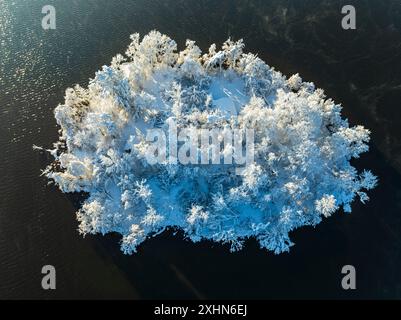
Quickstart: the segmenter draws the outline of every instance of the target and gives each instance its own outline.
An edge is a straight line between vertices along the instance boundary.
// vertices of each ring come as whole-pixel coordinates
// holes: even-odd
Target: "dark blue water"
[[[229,0],[203,1],[53,0],[57,15],[57,29],[44,31],[41,27],[41,9],[49,1],[33,0],[0,0],[0,267],[0,298],[348,298],[401,298],[401,3],[397,1],[352,1],[357,11],[357,30],[344,31],[341,27],[341,8],[345,1],[288,1],[281,0],[239,1]],[[76,201],[48,184],[39,172],[52,160],[46,155],[32,150],[33,144],[49,147],[57,140],[57,129],[53,116],[53,107],[62,102],[65,89],[76,83],[86,85],[90,77],[117,53],[123,53],[129,42],[129,34],[136,32],[144,33],[157,29],[175,39],[182,48],[187,38],[194,39],[204,50],[213,42],[220,44],[229,37],[244,38],[249,51],[255,52],[269,64],[288,75],[299,72],[305,80],[314,82],[336,101],[344,105],[344,114],[352,124],[363,124],[372,130],[371,152],[355,162],[356,166],[371,168],[380,178],[380,186],[370,193],[371,200],[367,205],[355,204],[351,215],[339,213],[316,227],[297,230],[291,235],[296,244],[289,254],[276,255],[259,249],[254,241],[250,240],[243,251],[230,255],[227,247],[207,242],[192,244],[168,233],[145,242],[134,256],[125,256],[120,253],[117,235],[80,237],[75,219]],[[344,291],[341,287],[341,267],[346,264],[354,265],[357,272],[357,291]],[[57,272],[57,290],[47,291],[41,289],[41,267],[46,264],[55,265]]]

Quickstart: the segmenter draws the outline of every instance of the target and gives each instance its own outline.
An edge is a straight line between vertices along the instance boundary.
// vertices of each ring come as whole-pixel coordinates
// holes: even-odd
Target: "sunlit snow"
[[[294,75],[288,79],[253,54],[243,52],[243,42],[226,41],[219,52],[213,44],[205,55],[192,41],[187,41],[186,49],[178,53],[176,42],[154,30],[141,40],[138,34],[131,35],[132,41],[125,56],[117,55],[109,66],[104,66],[90,82],[88,88],[77,86],[66,90],[65,103],[56,107],[55,116],[60,129],[60,141],[56,143],[52,152],[56,161],[43,172],[64,192],[88,192],[89,196],[77,214],[80,232],[86,234],[117,232],[122,235],[121,250],[128,254],[135,252],[144,240],[169,228],[181,229],[194,242],[206,239],[229,244],[232,251],[241,249],[246,238],[255,237],[261,246],[276,253],[288,251],[292,243],[289,237],[289,231],[302,226],[317,224],[340,208],[347,212],[351,211],[351,204],[357,197],[363,202],[369,199],[364,190],[374,188],[377,178],[368,171],[358,172],[350,163],[350,159],[368,150],[369,131],[360,126],[350,127],[347,120],[341,117],[341,106],[326,98],[322,90]],[[167,131],[170,121],[176,122],[179,129],[191,126],[199,128],[252,128],[255,132],[254,163],[245,167],[241,176],[235,173],[236,165],[194,165],[173,164],[168,162],[151,165],[145,160],[147,130],[157,127]]]

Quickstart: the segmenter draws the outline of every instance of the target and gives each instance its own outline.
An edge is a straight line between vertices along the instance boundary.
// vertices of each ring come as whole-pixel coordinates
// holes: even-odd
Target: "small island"
[[[357,171],[349,162],[367,151],[370,131],[361,126],[350,127],[347,120],[341,117],[341,106],[326,98],[323,91],[309,82],[303,82],[298,74],[287,78],[252,53],[245,53],[243,41],[227,40],[219,51],[214,43],[205,54],[192,41],[187,40],[185,49],[178,53],[175,41],[155,30],[141,38],[134,33],[125,55],[118,55],[91,80],[87,88],[77,86],[67,89],[64,103],[55,108],[55,117],[60,128],[60,139],[50,151],[56,160],[43,173],[65,193],[85,192],[89,195],[77,213],[80,233],[87,234],[116,232],[122,234],[121,251],[131,255],[143,241],[170,228],[182,230],[187,238],[195,242],[205,239],[229,244],[232,251],[241,250],[245,239],[255,237],[262,247],[278,254],[288,250],[293,245],[288,232],[303,226],[317,224],[340,209],[351,213],[351,204],[356,198],[365,203],[369,198],[365,191],[374,188],[378,179],[368,170]],[[207,136],[202,145],[202,131],[216,136],[210,140]],[[155,143],[164,147],[155,151]],[[200,135],[192,135],[195,129]]]

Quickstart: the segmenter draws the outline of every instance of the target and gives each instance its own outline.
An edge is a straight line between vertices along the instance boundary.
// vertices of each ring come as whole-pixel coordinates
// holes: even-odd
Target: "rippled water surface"
[[[218,1],[52,0],[57,12],[57,30],[41,29],[41,8],[49,2],[37,0],[0,0],[0,294],[0,298],[399,298],[401,294],[401,31],[401,5],[399,1],[354,1],[357,11],[357,31],[341,30],[341,1],[242,1],[224,0]],[[53,115],[54,106],[63,101],[64,89],[76,83],[86,85],[90,77],[117,53],[125,51],[131,32],[146,33],[155,28],[171,36],[182,47],[187,37],[195,40],[204,49],[214,42],[219,44],[230,36],[244,39],[249,51],[255,52],[269,64],[288,75],[298,72],[308,81],[313,81],[344,107],[344,114],[352,124],[363,124],[372,130],[372,150],[355,163],[372,170],[380,179],[380,186],[371,192],[371,201],[366,205],[355,204],[351,216],[340,212],[315,228],[305,228],[292,233],[296,245],[289,254],[277,256],[258,249],[255,241],[248,241],[245,250],[231,255],[227,247],[205,242],[193,244],[167,233],[145,242],[134,256],[122,256],[114,235],[81,238],[76,229],[74,199],[61,193],[40,176],[40,172],[51,160],[47,155],[32,150],[33,144],[49,147],[57,138],[57,128]],[[341,267],[346,264],[353,264],[357,271],[357,290],[349,293],[341,289]],[[57,288],[54,292],[41,290],[41,267],[46,264],[55,265],[57,272]]]

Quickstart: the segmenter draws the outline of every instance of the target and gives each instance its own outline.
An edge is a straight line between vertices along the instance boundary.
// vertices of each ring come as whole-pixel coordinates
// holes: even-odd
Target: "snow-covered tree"
[[[103,67],[90,82],[87,89],[77,86],[66,91],[65,102],[56,108],[55,117],[60,129],[60,140],[50,152],[56,161],[43,172],[64,192],[86,192],[90,194],[77,214],[81,234],[117,232],[122,235],[121,250],[131,255],[147,237],[156,235],[167,228],[181,228],[192,241],[207,239],[229,244],[232,251],[241,249],[246,238],[255,237],[262,247],[277,253],[288,251],[293,244],[289,238],[289,232],[305,225],[315,225],[341,208],[346,212],[351,212],[351,203],[358,197],[363,203],[369,199],[366,191],[375,187],[378,179],[367,169],[360,173],[349,162],[368,150],[369,131],[361,126],[350,126],[347,120],[341,117],[341,106],[326,98],[322,90],[302,80],[298,74],[287,79],[252,53],[244,53],[244,42],[227,40],[219,51],[213,44],[206,55],[189,39],[183,51],[177,52],[177,44],[166,35],[153,30],[141,40],[139,34],[133,34],[125,57],[119,54],[113,58],[111,65]],[[161,160],[150,164],[146,159],[153,142],[146,138],[150,129],[156,129],[166,137],[163,141],[167,150],[156,158]],[[240,162],[243,147],[249,147],[247,139],[239,140],[234,138],[252,128],[252,163]],[[196,137],[196,130],[222,130],[210,138],[210,145],[194,145],[194,141],[209,142],[209,137]],[[210,153],[221,164],[207,164],[203,161]],[[189,161],[179,162],[180,155]],[[191,138],[193,143],[187,146],[187,138]]]

